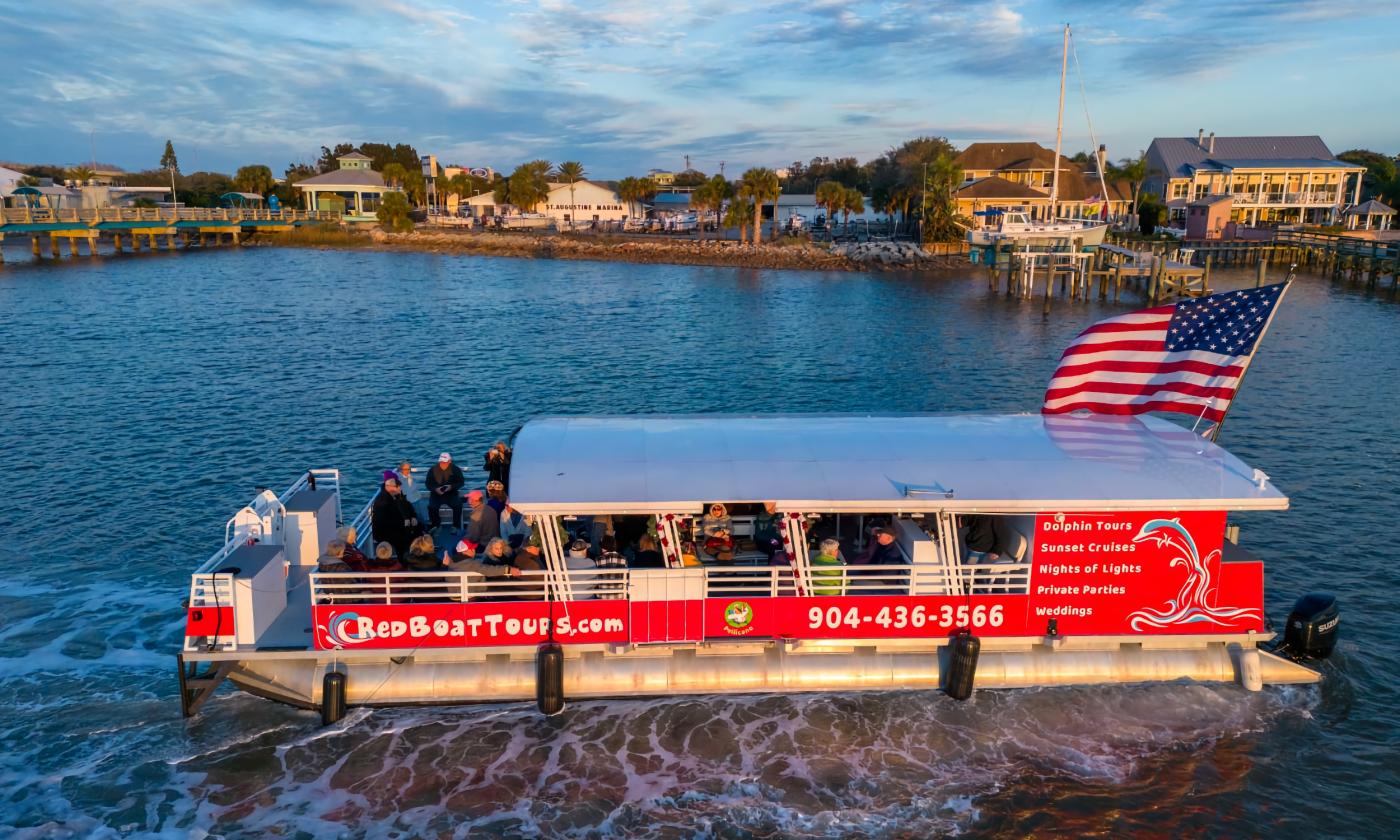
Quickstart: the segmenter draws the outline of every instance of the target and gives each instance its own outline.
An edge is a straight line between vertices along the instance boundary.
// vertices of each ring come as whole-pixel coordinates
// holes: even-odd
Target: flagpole
[[[1250,366],[1286,294],[1292,283],[1296,267],[1296,263],[1291,266],[1278,298],[1271,310],[1249,356],[1246,359],[1234,389],[1234,395],[1225,407],[1222,417],[1215,425],[1210,434],[1209,440],[1213,443],[1217,441],[1221,429],[1235,398],[1237,398]]]

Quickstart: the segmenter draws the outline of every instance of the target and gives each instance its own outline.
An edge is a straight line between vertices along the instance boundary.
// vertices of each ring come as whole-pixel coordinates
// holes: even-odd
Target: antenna
[[[689,171],[691,169],[691,165],[690,161],[691,159],[689,154],[684,155],[685,167],[685,171]]]
[[[725,161],[719,161],[719,174],[723,177],[725,165]]]

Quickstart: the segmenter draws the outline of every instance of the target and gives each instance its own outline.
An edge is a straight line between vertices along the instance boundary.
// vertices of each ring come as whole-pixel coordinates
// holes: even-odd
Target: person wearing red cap
[[[491,540],[500,537],[499,517],[495,509],[484,503],[484,495],[480,489],[472,489],[466,497],[471,510],[468,520],[466,533],[460,545],[465,549],[466,556],[473,557]]]
[[[441,524],[439,507],[444,503],[453,510],[453,531],[461,531],[463,507],[460,492],[465,483],[465,479],[461,470],[453,462],[450,454],[444,451],[440,456],[436,465],[429,470],[425,482],[428,492],[427,502],[430,528],[437,529]]]

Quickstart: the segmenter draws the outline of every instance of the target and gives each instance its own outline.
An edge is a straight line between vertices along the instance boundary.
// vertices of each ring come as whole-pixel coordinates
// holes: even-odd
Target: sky
[[[818,155],[870,158],[915,136],[945,136],[958,146],[985,140],[1031,140],[1054,145],[1062,25],[1071,23],[1073,35],[1065,109],[1065,154],[1105,143],[1112,159],[1134,155],[1158,135],[1320,134],[1335,153],[1355,146],[1400,153],[1400,0],[926,0],[922,2],[835,0],[686,0],[446,2],[439,0],[63,0],[0,0],[1,160],[72,165],[95,160],[134,170],[157,166],[166,138],[172,140],[184,172],[266,163],[279,176],[290,163],[315,161],[323,144],[404,141],[446,163],[509,170],[526,159],[580,160],[590,177],[611,178],[685,166],[736,174],[751,165],[779,167]]]

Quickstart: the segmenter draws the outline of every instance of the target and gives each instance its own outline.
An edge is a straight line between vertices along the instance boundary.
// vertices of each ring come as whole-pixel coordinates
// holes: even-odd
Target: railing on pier
[[[114,222],[150,222],[154,225],[171,225],[181,221],[213,221],[246,222],[258,221],[291,223],[311,221],[340,222],[342,214],[331,211],[284,208],[276,211],[264,208],[202,208],[196,207],[162,208],[128,207],[74,208],[21,207],[17,208],[0,208],[0,224],[46,224],[73,223],[91,226]]]

